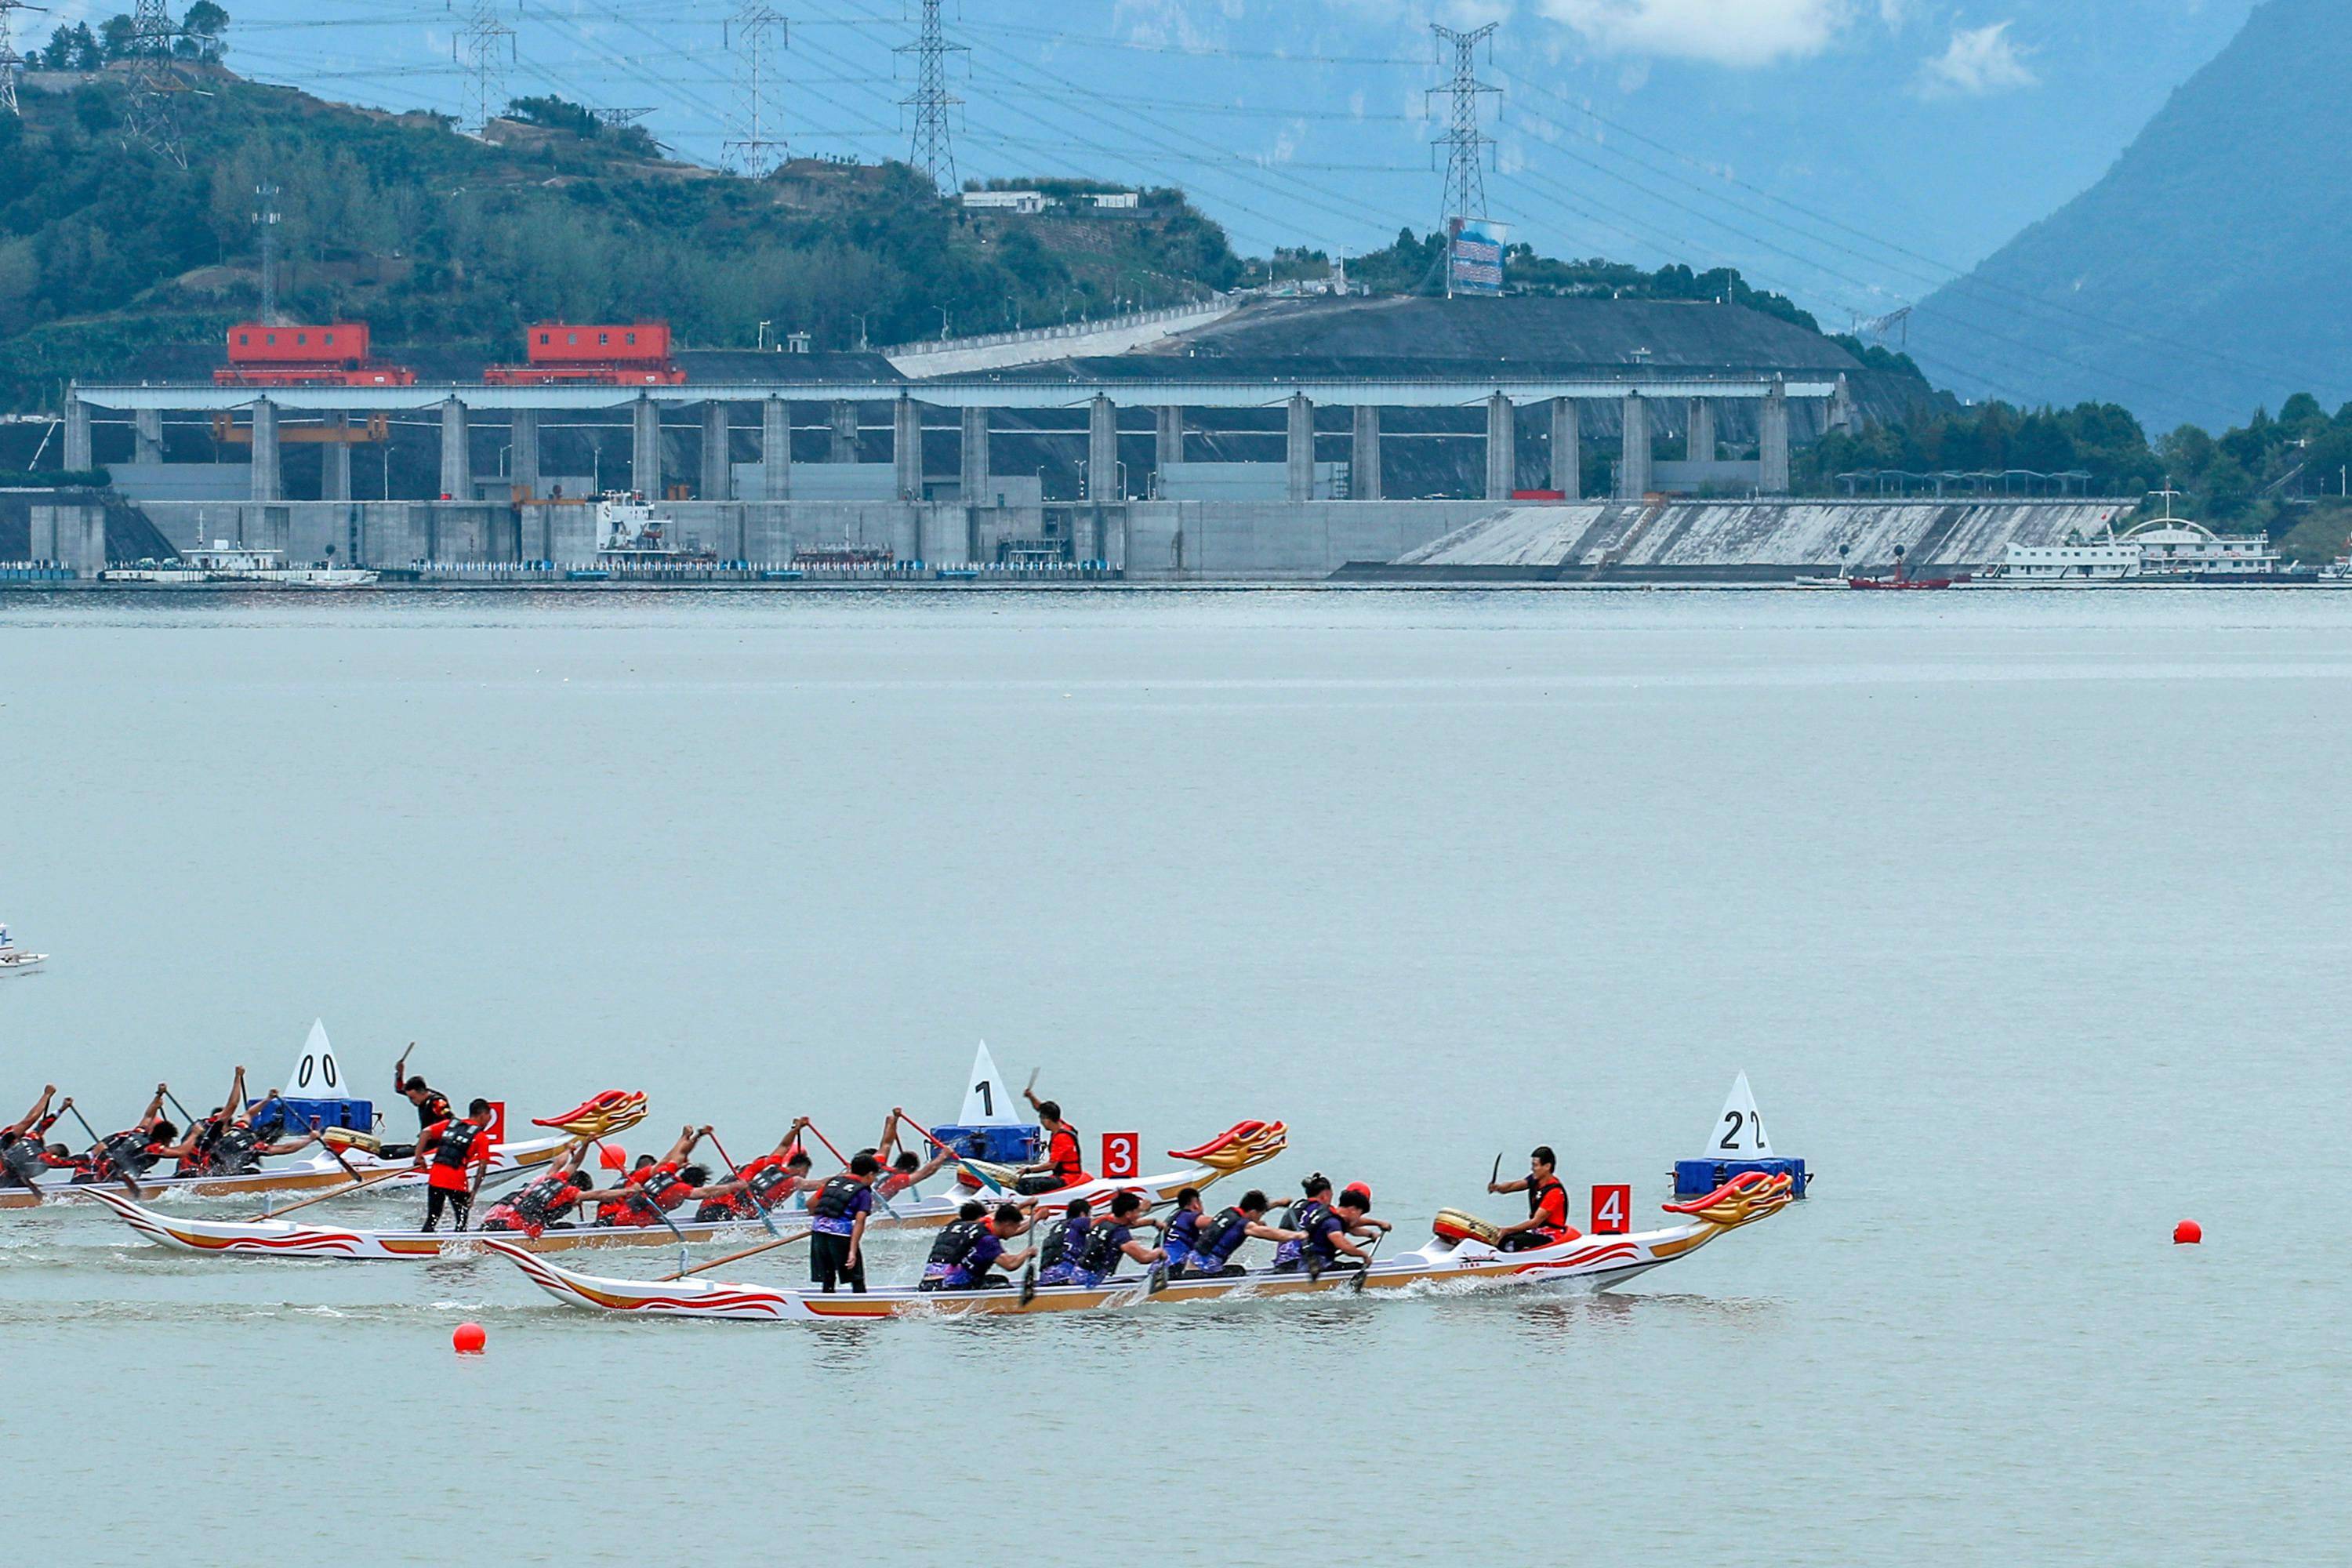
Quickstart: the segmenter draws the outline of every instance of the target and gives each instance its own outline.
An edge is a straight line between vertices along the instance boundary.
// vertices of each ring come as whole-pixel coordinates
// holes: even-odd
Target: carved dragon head
[[[1662,1205],[1666,1212],[1687,1215],[1720,1229],[1737,1228],[1770,1215],[1793,1201],[1792,1178],[1788,1174],[1748,1171],[1735,1175],[1713,1192],[1690,1201]]]

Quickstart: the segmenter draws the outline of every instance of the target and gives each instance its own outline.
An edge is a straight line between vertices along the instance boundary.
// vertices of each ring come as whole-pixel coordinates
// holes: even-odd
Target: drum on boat
[[[1438,1211],[1432,1221],[1432,1229],[1437,1238],[1452,1242],[1476,1241],[1491,1246],[1498,1246],[1501,1238],[1500,1227],[1480,1217],[1449,1208]]]

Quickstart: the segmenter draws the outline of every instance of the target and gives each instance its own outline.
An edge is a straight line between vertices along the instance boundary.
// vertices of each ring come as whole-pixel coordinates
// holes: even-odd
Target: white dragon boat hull
[[[38,971],[47,962],[47,954],[11,948],[0,952],[0,975],[30,973]]]
[[[82,1186],[76,1193],[107,1205],[140,1234],[163,1246],[185,1251],[373,1261],[429,1259],[491,1238],[533,1253],[599,1247],[675,1247],[679,1246],[748,1245],[809,1231],[808,1215],[799,1205],[772,1211],[772,1232],[759,1218],[707,1222],[674,1218],[675,1229],[663,1226],[549,1227],[537,1238],[520,1232],[381,1230],[269,1220],[221,1222],[163,1215],[133,1201],[119,1187]],[[1100,1200],[1125,1190],[1141,1191],[1156,1199],[1171,1199],[1186,1185],[1205,1189],[1224,1173],[1220,1170],[1200,1167],[1174,1173],[1122,1182],[1098,1180],[1041,1195],[1040,1205],[1058,1205],[1080,1196]],[[960,1192],[940,1196],[892,1199],[893,1213],[877,1209],[868,1228],[935,1228],[951,1222],[968,1194]],[[478,1215],[489,1207],[486,1201],[476,1205]]]
[[[506,1258],[543,1290],[569,1307],[635,1316],[772,1322],[864,1322],[905,1316],[1026,1314],[1184,1304],[1339,1291],[1394,1291],[1414,1287],[1486,1289],[1573,1286],[1592,1291],[1607,1289],[1703,1247],[1719,1236],[1777,1212],[1790,1201],[1790,1178],[1748,1173],[1692,1204],[1665,1205],[1669,1212],[1690,1215],[1686,1222],[1647,1233],[1582,1237],[1541,1249],[1507,1253],[1478,1240],[1433,1240],[1416,1251],[1375,1261],[1368,1269],[1330,1269],[1318,1274],[1259,1270],[1236,1276],[1171,1279],[1155,1291],[1148,1276],[1127,1276],[1100,1284],[929,1292],[908,1287],[885,1288],[862,1294],[834,1294],[695,1279],[637,1281],[590,1276],[563,1268],[504,1238],[480,1237],[483,1247]]]
[[[321,1191],[352,1184],[352,1171],[366,1180],[366,1192],[389,1193],[422,1187],[425,1173],[407,1160],[386,1160],[355,1150],[345,1153],[350,1172],[323,1152],[234,1175],[142,1176],[135,1179],[143,1201],[213,1198]],[[119,1178],[107,1183],[72,1182],[69,1173],[61,1171],[29,1188],[19,1185],[0,1187],[0,1211],[126,1196],[129,1190]],[[499,1143],[486,1164],[485,1188],[501,1185],[524,1171],[553,1160],[573,1140],[561,1134]]]

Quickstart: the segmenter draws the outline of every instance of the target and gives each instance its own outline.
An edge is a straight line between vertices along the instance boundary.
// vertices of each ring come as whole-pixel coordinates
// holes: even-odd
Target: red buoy
[[[2202,1243],[2202,1232],[2200,1225],[2193,1219],[2184,1218],[2177,1224],[2172,1234],[2172,1239],[2176,1245],[2187,1245]]]
[[[459,1325],[453,1333],[453,1346],[458,1354],[480,1354],[485,1351],[487,1338],[486,1331],[479,1323],[469,1321]]]
[[[627,1169],[628,1156],[625,1150],[616,1145],[600,1142],[598,1149],[600,1164],[603,1169],[614,1172],[624,1172]]]

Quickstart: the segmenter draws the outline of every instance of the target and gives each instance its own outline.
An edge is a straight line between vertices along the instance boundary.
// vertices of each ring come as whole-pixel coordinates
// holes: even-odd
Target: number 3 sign
[[[1139,1132],[1105,1132],[1102,1137],[1101,1173],[1104,1178],[1113,1180],[1129,1180],[1139,1174]]]

